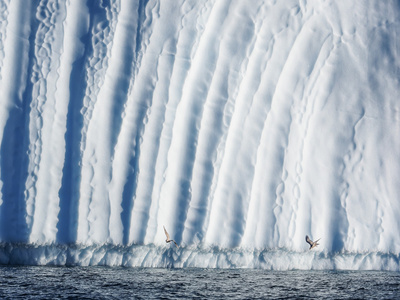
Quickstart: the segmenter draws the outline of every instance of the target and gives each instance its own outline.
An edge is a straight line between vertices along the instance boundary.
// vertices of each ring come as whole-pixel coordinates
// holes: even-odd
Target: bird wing
[[[170,240],[170,238],[168,233],[164,226],[163,226],[165,234],[167,238],[167,240]]]
[[[313,246],[313,242],[308,236],[307,234],[305,239],[308,244],[310,244],[310,246]]]
[[[316,243],[322,238],[320,238],[316,240],[315,243]]]
[[[178,249],[179,247],[179,245],[173,240],[172,240],[175,244]]]

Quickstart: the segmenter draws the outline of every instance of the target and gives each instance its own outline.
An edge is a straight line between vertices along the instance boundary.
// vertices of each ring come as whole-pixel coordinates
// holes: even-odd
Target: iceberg
[[[278,269],[400,269],[400,61],[399,57],[400,7],[398,1],[358,0],[353,1],[197,0],[150,0],[42,1],[4,0],[0,7],[0,264],[106,265],[162,267],[236,267]],[[165,243],[164,226],[181,248],[175,249]],[[305,235],[320,240],[320,246],[309,252]]]

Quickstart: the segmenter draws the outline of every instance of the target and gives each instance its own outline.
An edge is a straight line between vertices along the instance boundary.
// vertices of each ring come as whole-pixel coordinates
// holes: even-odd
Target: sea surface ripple
[[[282,299],[296,298],[319,299],[395,299],[400,297],[400,273],[396,272],[374,271],[273,271],[242,269],[178,269],[87,267],[59,267],[25,266],[16,267],[2,266],[0,270],[0,299],[63,299],[67,298],[92,299],[173,299],[179,298],[202,299],[263,299],[267,298]]]

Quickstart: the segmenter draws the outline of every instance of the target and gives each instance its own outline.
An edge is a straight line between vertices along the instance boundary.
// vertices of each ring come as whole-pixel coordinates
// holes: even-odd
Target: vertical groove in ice
[[[106,242],[109,237],[109,227],[110,205],[107,189],[111,178],[111,161],[113,145],[112,131],[119,129],[114,127],[113,111],[114,107],[113,101],[107,93],[113,88],[107,85],[107,78],[114,79],[114,74],[109,74],[109,64],[114,42],[114,36],[118,21],[118,14],[120,10],[120,1],[98,2],[89,10],[90,16],[90,42],[91,52],[87,61],[86,80],[86,93],[83,99],[83,107],[81,111],[83,115],[83,122],[81,148],[82,154],[82,166],[79,209],[78,230],[77,240],[83,242]]]
[[[60,56],[63,48],[63,22],[65,18],[65,3],[57,1],[41,1],[37,7],[36,16],[38,26],[35,36],[35,53],[36,61],[33,65],[32,80],[32,95],[30,131],[38,135],[31,135],[31,152],[32,156],[30,160],[33,164],[29,170],[33,175],[32,192],[28,200],[33,206],[32,225],[30,237],[30,242],[53,242],[56,238],[56,229],[59,206],[58,199],[58,192],[61,184],[62,168],[65,147],[63,145],[64,126],[61,119],[65,118],[66,110],[61,108],[66,103],[57,101],[57,84],[59,77]]]
[[[1,239],[19,242],[27,242],[28,228],[26,217],[26,202],[24,196],[24,185],[26,154],[26,142],[27,136],[26,124],[28,119],[24,109],[27,105],[24,99],[24,93],[27,83],[29,59],[26,53],[30,53],[29,27],[31,6],[29,4],[24,6],[18,1],[6,1],[1,3],[2,13],[1,31],[2,37],[0,50],[2,54],[0,88],[1,93],[0,104],[0,213]]]

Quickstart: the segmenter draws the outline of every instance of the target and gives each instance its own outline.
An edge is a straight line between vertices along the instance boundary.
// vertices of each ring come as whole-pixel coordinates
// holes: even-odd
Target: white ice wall
[[[185,246],[200,243],[230,248],[239,246],[251,249],[284,248],[301,252],[306,246],[303,236],[321,237],[321,248],[327,251],[377,251],[400,253],[400,148],[399,53],[400,7],[397,1],[293,1],[157,0],[51,1],[3,1],[0,6],[0,239],[5,242],[105,244],[164,244],[164,224],[174,239]]]

